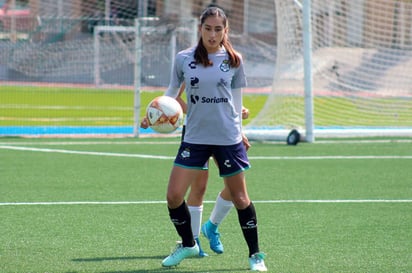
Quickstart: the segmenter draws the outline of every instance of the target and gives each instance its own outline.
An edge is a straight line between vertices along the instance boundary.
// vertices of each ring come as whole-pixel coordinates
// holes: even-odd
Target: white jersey
[[[177,97],[179,88],[184,80],[186,86],[185,90],[187,99],[186,132],[184,138],[185,142],[196,144],[221,145],[231,145],[236,144],[242,141],[241,130],[241,121],[242,95],[241,88],[246,87],[246,79],[243,64],[243,60],[240,66],[236,68],[230,67],[228,55],[224,48],[215,53],[209,55],[209,59],[214,65],[205,67],[194,60],[194,54],[195,48],[190,48],[180,52],[176,56],[169,87],[165,94],[169,96]]]

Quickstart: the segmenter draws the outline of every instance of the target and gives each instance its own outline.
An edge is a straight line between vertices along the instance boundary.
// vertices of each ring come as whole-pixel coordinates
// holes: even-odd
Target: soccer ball
[[[174,132],[177,128],[181,126],[183,119],[183,112],[182,108],[178,102],[174,98],[167,96],[160,96],[155,98],[151,101],[147,107],[146,112],[146,116],[150,127],[155,131],[159,133],[170,133]]]

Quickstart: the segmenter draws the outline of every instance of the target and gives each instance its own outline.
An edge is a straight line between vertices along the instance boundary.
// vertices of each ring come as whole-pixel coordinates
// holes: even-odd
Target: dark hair
[[[200,20],[200,25],[203,25],[205,21],[208,17],[214,16],[223,18],[223,23],[225,28],[228,27],[228,21],[226,15],[222,9],[215,6],[210,6],[201,13]],[[239,55],[234,49],[229,39],[228,35],[225,35],[221,43],[222,46],[224,46],[228,53],[229,57],[229,62],[230,66],[235,67],[239,67],[241,62]],[[209,60],[207,51],[203,44],[202,37],[200,37],[198,44],[195,50],[194,57],[197,63],[204,65],[206,67],[214,64]]]

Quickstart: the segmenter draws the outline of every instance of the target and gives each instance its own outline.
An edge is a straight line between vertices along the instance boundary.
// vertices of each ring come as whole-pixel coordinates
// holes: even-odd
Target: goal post
[[[167,84],[168,78],[163,71],[168,71],[166,74],[169,75],[173,63],[174,57],[178,51],[195,44],[197,40],[197,22],[196,18],[181,20],[172,24],[165,22],[156,17],[143,17],[135,19],[133,26],[121,26],[101,25],[94,27],[94,85],[98,87],[105,84],[101,74],[105,67],[116,62],[113,58],[106,60],[112,56],[121,55],[124,63],[125,58],[129,63],[133,64],[134,73],[133,80],[134,100],[133,105],[133,135],[139,138],[140,111],[141,113],[140,91],[142,84],[149,85],[151,80],[156,85],[155,79],[162,77],[163,84]],[[142,80],[147,80],[143,84]]]
[[[314,108],[313,103],[313,93],[312,60],[312,39],[311,16],[311,0],[304,0],[303,5],[303,32],[304,72],[304,94],[305,100],[305,127],[306,125],[305,140],[308,142],[314,142],[315,138],[314,133],[314,122],[313,118],[314,114],[313,112]]]
[[[102,25],[94,27],[93,39],[94,41],[94,83],[97,88],[102,84],[100,73],[101,69],[101,63],[100,58],[101,54],[100,50],[101,46],[100,40],[107,34],[114,34],[122,33],[131,34],[134,40],[134,44],[133,51],[129,52],[129,58],[134,65],[134,79],[133,88],[134,92],[133,97],[133,136],[139,137],[140,111],[141,104],[140,101],[140,92],[141,84],[140,80],[141,76],[141,40],[139,35],[140,33],[139,29],[140,29],[139,19],[135,19],[135,26],[118,26]],[[122,41],[120,41],[118,50],[122,50],[128,51]],[[112,39],[119,39],[119,37],[115,35],[109,38]]]

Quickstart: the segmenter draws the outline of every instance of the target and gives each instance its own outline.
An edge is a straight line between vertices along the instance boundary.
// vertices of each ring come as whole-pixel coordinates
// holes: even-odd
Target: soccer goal
[[[26,24],[25,18],[16,15],[15,28],[5,22],[0,32],[0,135],[44,135],[48,134],[93,135],[97,129],[99,135],[137,135],[137,112],[140,108],[138,91],[164,90],[169,85],[170,71],[175,53],[198,42],[197,21],[202,11],[211,3],[224,8],[230,22],[230,38],[234,46],[243,56],[248,83],[245,94],[260,102],[266,101],[262,109],[245,104],[254,110],[244,129],[250,139],[271,139],[284,141],[292,130],[297,130],[301,140],[311,141],[323,137],[412,136],[412,2],[408,0],[229,0],[203,1],[181,0],[154,1],[150,0],[130,1],[43,0],[29,2],[24,11],[37,20],[35,24]],[[15,40],[11,39],[14,28],[20,31]]]
[[[193,18],[189,20],[182,20],[171,24],[154,17],[136,18],[134,26],[117,26],[103,25],[94,27],[94,80],[96,87],[105,83],[102,75],[109,63],[111,71],[117,62],[121,67],[125,62],[133,65],[134,77],[134,125],[133,132],[134,136],[139,136],[139,119],[141,106],[140,99],[140,90],[142,85],[149,86],[167,85],[170,79],[170,73],[165,73],[162,71],[171,71],[174,57],[178,51],[197,42],[197,20]]]
[[[412,136],[412,42],[412,3],[408,1],[365,1],[290,0],[292,1],[275,1],[277,21],[277,57],[272,90],[263,109],[247,128],[248,135],[252,138],[261,139],[284,139],[292,129],[298,130],[304,139],[310,142],[317,137],[408,136]]]

